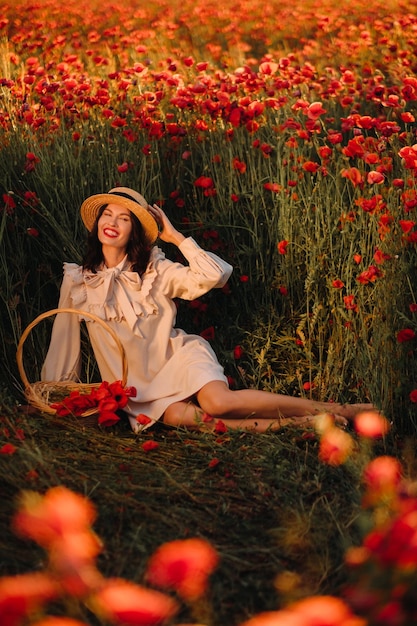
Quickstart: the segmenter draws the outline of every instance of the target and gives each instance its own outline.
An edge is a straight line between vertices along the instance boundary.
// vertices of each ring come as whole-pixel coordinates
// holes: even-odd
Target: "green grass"
[[[149,555],[162,543],[174,539],[199,536],[209,540],[220,554],[220,563],[211,580],[210,595],[214,615],[213,624],[237,624],[256,612],[278,608],[293,599],[319,593],[338,593],[346,578],[342,557],[347,546],[359,543],[363,529],[360,522],[361,472],[365,457],[356,454],[345,466],[331,468],[317,458],[317,440],[313,433],[289,429],[263,435],[234,431],[220,436],[156,427],[152,433],[135,436],[124,422],[106,431],[74,421],[48,417],[22,406],[2,405],[3,442],[13,442],[18,449],[11,455],[0,455],[1,537],[1,575],[12,575],[42,567],[44,555],[38,546],[15,536],[10,529],[10,522],[21,490],[46,491],[49,487],[61,484],[90,498],[97,508],[98,516],[94,528],[105,544],[98,562],[99,569],[106,577],[119,576],[141,583]],[[294,577],[293,589],[278,591],[273,582],[284,575]],[[158,442],[160,446],[148,453],[140,445],[150,438]],[[94,619],[86,613],[83,619]]]

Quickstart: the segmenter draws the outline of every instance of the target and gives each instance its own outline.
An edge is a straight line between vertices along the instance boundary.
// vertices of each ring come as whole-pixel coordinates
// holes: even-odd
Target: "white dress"
[[[144,429],[135,419],[138,414],[146,414],[152,421],[150,425],[159,419],[170,404],[190,398],[207,383],[215,380],[228,381],[209,343],[198,335],[191,335],[175,327],[177,309],[173,298],[194,300],[212,289],[224,286],[232,272],[232,267],[213,253],[205,251],[191,238],[186,238],[178,248],[189,263],[185,265],[167,259],[160,248],[153,247],[148,267],[141,278],[137,272],[131,271],[126,257],[118,266],[91,272],[74,263],[65,263],[58,307],[80,309],[79,319],[75,314],[60,313],[55,318],[49,347],[40,377],[45,381],[73,379],[79,374],[81,361],[80,346],[80,322],[83,318],[82,311],[89,312],[104,320],[117,334],[125,350],[128,367],[127,386],[136,387],[137,396],[130,399],[126,408],[132,427],[136,431]],[[102,379],[110,382],[122,379],[122,365],[120,352],[106,329],[85,317],[90,339]]]

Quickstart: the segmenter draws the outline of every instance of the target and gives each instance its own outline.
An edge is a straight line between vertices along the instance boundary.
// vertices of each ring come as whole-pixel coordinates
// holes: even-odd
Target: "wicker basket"
[[[73,381],[41,381],[30,383],[27,377],[23,364],[23,346],[29,334],[38,323],[45,319],[58,313],[69,313],[88,318],[96,322],[107,330],[115,342],[120,353],[122,364],[122,377],[121,381],[124,387],[127,381],[127,363],[124,348],[115,332],[104,321],[93,314],[78,310],[69,308],[56,308],[41,314],[32,321],[23,332],[17,347],[16,358],[19,371],[24,387],[25,397],[30,404],[41,411],[52,415],[56,414],[56,410],[50,406],[55,402],[53,395],[58,393],[62,396],[68,395],[72,390],[77,390],[81,393],[88,393],[94,388],[98,388],[101,383],[85,383]],[[86,417],[96,415],[97,408],[91,408],[84,412],[81,417]]]

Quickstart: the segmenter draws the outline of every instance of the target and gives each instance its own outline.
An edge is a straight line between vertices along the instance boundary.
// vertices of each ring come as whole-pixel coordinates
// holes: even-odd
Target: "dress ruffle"
[[[64,274],[70,278],[72,283],[71,291],[74,307],[92,314],[105,321],[117,321],[126,320],[132,331],[138,336],[142,336],[137,319],[159,314],[158,306],[151,294],[152,286],[158,274],[157,269],[158,262],[165,259],[164,253],[159,248],[154,247],[151,252],[151,257],[146,271],[142,278],[137,272],[130,271],[130,266],[126,256],[118,266],[99,270],[95,273],[87,270],[83,271],[82,266],[72,263],[64,263]],[[90,322],[90,318],[86,318],[85,322]],[[84,319],[81,313],[80,319]]]

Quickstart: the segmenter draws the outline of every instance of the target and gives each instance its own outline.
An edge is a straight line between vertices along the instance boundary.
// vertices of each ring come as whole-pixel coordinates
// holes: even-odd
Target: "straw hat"
[[[127,209],[133,213],[139,220],[144,230],[145,237],[148,244],[153,244],[158,235],[158,227],[157,223],[151,214],[147,210],[148,204],[144,197],[133,189],[122,187],[117,187],[112,189],[107,193],[93,195],[86,199],[81,206],[81,217],[86,228],[91,232],[99,211],[103,205],[110,204],[114,204]]]

